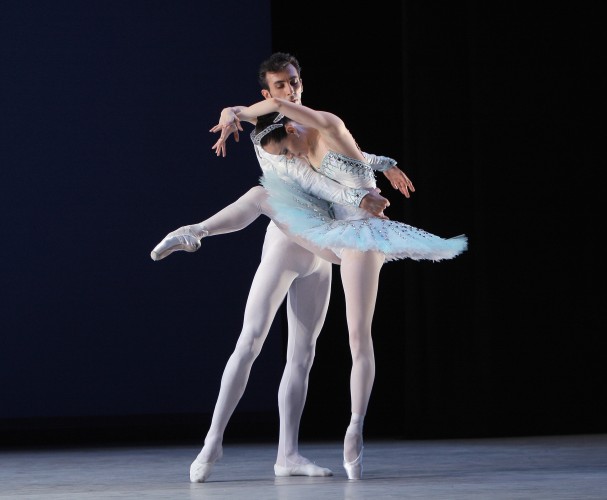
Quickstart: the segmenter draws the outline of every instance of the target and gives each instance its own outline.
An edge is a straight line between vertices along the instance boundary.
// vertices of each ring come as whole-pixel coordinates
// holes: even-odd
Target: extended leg
[[[237,200],[206,220],[198,223],[181,227],[169,233],[165,237],[151,252],[151,258],[156,261],[163,259],[175,251],[195,252],[201,247],[201,238],[239,231],[252,223],[262,214],[272,219],[273,212],[267,201],[267,193],[261,185],[252,188]],[[285,225],[274,221],[277,226],[295,242],[324,259],[335,264],[340,264],[340,260],[333,251],[316,247],[306,240],[289,234],[288,229]]]
[[[264,188],[257,185],[234,202],[209,218],[197,224],[183,226],[169,233],[151,252],[151,258],[156,261],[164,258],[176,251],[194,252],[200,248],[200,240],[205,237],[238,231],[248,226],[262,214],[261,203],[266,200],[267,195]]]

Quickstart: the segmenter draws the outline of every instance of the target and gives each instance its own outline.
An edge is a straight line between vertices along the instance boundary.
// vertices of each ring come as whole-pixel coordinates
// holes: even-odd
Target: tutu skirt
[[[302,191],[299,186],[271,171],[266,171],[260,180],[269,195],[269,203],[277,220],[286,225],[291,233],[307,240],[318,247],[332,249],[339,257],[343,249],[353,249],[361,251],[375,251],[383,253],[386,261],[405,259],[439,261],[456,257],[467,249],[467,236],[461,235],[446,239],[402,222],[373,217],[352,219],[335,219],[330,205],[325,201]]]

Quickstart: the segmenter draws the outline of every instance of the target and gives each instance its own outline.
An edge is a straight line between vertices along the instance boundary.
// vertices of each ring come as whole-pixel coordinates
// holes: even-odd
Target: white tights
[[[273,219],[273,212],[267,200],[268,196],[263,186],[255,186],[237,200],[206,220],[191,226],[196,234],[203,234],[203,230],[208,231],[208,236],[223,234],[238,231],[248,226],[261,215],[267,215],[291,240],[320,257],[332,263],[339,265],[341,260],[330,250],[317,247],[305,240],[289,233],[286,226]]]
[[[224,369],[221,384],[210,427],[205,439],[205,444],[197,458],[199,462],[213,462],[221,456],[223,436],[228,422],[244,392],[253,363],[259,354],[278,309],[287,295],[288,344],[285,369],[279,386],[278,401],[280,420],[279,443],[276,463],[284,467],[310,462],[299,454],[298,445],[299,428],[307,393],[308,380],[315,353],[315,344],[325,319],[329,301],[331,281],[331,264],[311,253],[295,243],[273,224],[269,225],[264,242],[260,264],[255,274],[246,304],[242,329],[235,348]],[[210,218],[196,225],[205,228],[210,236],[238,230],[249,224],[264,212],[261,201],[265,200],[265,190],[260,187],[251,190],[234,203]]]
[[[377,252],[362,252],[354,250],[344,249],[341,258],[341,276],[346,305],[346,313],[352,362],[350,381],[351,407],[352,417],[344,441],[344,459],[349,462],[355,461],[362,449],[362,432],[363,422],[367,409],[375,376],[375,363],[371,329],[378,288],[380,271],[384,261],[384,255]]]
[[[287,292],[288,340],[286,364],[279,390],[280,431],[277,464],[283,466],[309,462],[298,454],[298,432],[307,392],[308,379],[315,352],[315,344],[326,315],[330,291],[331,267],[329,262],[340,263],[339,259],[329,250],[321,250],[297,238],[298,246],[271,223],[264,243],[261,262],[253,281],[245,309],[243,328],[234,351],[225,367],[218,398],[204,446],[197,459],[201,462],[212,462],[220,457],[224,431],[231,416],[244,392],[252,364],[260,352],[274,317]],[[375,363],[371,331],[380,271],[384,261],[384,254],[344,249],[341,256],[341,276],[346,302],[346,313],[352,362],[350,381],[352,418],[344,441],[344,459],[354,461],[362,448],[362,427],[370,397],[375,375]],[[236,231],[244,228],[262,214],[272,217],[265,190],[260,185],[250,190],[235,202],[208,219],[192,227],[196,230],[206,230],[210,236]],[[322,256],[325,260],[313,255],[302,246]]]

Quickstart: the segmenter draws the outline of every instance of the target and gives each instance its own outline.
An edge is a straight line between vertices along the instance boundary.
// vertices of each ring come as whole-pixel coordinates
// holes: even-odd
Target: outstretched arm
[[[390,182],[392,186],[409,199],[411,193],[416,191],[411,181],[401,169],[397,167],[397,161],[391,158],[363,152],[363,155],[368,164],[375,170],[382,172]]]
[[[344,186],[315,171],[307,165],[299,165],[297,160],[291,160],[282,167],[292,171],[288,175],[299,183],[303,190],[313,194],[318,197],[334,203],[357,206],[366,210],[376,217],[387,218],[382,211],[390,205],[388,200],[379,194],[380,190],[357,189]],[[242,131],[239,116],[243,119],[252,123],[256,122],[257,112],[267,114],[277,107],[281,100],[267,99],[248,108],[237,106],[225,108],[221,113],[220,122],[212,128],[210,132],[221,132],[221,137],[213,146],[218,156],[226,156],[225,142],[230,133],[228,127],[233,126]],[[256,147],[257,156],[263,171],[265,162],[286,162],[285,158],[267,154],[261,147]],[[295,109],[303,106],[293,104],[289,101],[285,101],[288,107]],[[314,115],[318,113],[324,114],[307,108],[310,113],[306,111],[304,114]],[[267,101],[276,101],[266,105]],[[342,125],[341,120],[335,117]],[[376,163],[380,163],[379,159]]]
[[[279,112],[291,119],[303,125],[315,128],[321,131],[329,131],[344,126],[343,121],[334,114],[323,111],[314,110],[301,104],[297,104],[285,99],[275,98],[269,98],[247,107],[242,107],[236,114],[240,120],[250,121],[255,119],[260,116],[275,112]]]

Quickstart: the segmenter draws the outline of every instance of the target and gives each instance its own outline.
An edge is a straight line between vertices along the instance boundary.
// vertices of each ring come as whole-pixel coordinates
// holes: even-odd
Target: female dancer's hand
[[[219,122],[209,130],[214,133],[221,132],[220,137],[216,143],[211,147],[215,151],[217,156],[221,156],[225,157],[227,152],[226,145],[227,140],[231,134],[234,134],[234,140],[239,143],[239,131],[243,131],[243,129],[239,119],[232,108],[225,108],[221,113]]]
[[[390,182],[394,188],[401,192],[405,197],[410,198],[410,192],[415,192],[415,189],[412,183],[402,170],[401,170],[396,166],[394,166],[383,172],[386,177]]]

